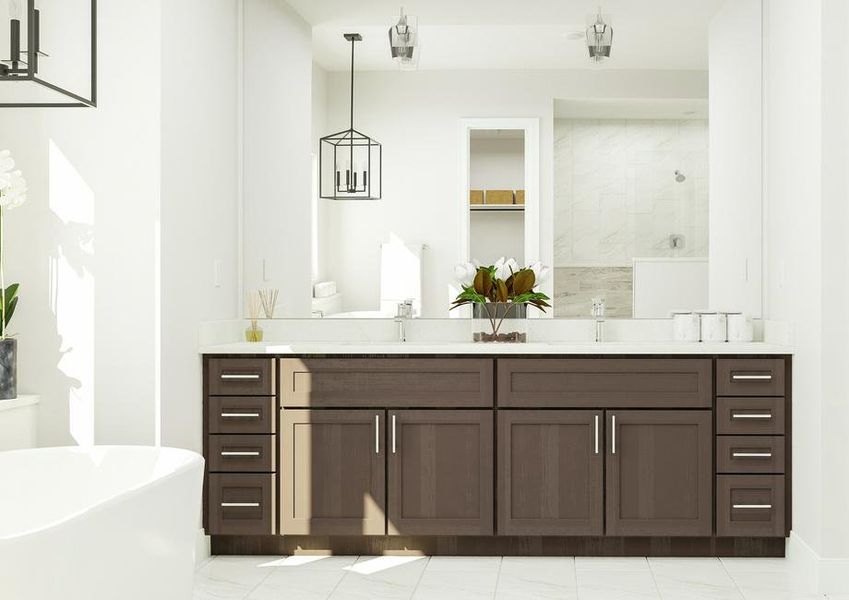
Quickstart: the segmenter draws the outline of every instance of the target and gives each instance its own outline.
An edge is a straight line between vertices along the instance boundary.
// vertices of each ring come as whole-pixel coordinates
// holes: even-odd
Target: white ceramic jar
[[[752,342],[754,337],[753,323],[751,317],[742,313],[727,313],[727,340],[730,342]]]
[[[701,342],[727,342],[727,323],[725,314],[714,311],[699,311],[700,320],[701,338]]]
[[[700,338],[700,320],[699,315],[689,311],[673,311],[672,315],[673,329],[673,340],[681,342],[698,342]]]

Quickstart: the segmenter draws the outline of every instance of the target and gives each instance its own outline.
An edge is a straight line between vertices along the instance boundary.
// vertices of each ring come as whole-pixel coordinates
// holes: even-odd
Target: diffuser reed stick
[[[258,291],[259,296],[266,319],[273,319],[279,292],[279,289],[262,289]]]

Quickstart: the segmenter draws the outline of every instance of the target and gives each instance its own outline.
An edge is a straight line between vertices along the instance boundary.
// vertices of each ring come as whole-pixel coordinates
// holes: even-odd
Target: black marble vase
[[[16,360],[17,342],[15,339],[7,338],[0,341],[0,400],[5,400],[17,398],[16,379]]]

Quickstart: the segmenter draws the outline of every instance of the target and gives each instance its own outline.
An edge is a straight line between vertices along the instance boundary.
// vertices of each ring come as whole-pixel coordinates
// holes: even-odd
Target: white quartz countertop
[[[200,354],[333,355],[548,355],[596,355],[601,354],[624,355],[652,355],[657,354],[680,355],[704,354],[708,355],[765,354],[793,354],[792,347],[760,342],[732,343],[693,343],[666,341],[636,342],[555,342],[513,343],[431,342],[372,342],[356,341],[352,342],[292,341],[293,342],[228,343],[200,347]]]

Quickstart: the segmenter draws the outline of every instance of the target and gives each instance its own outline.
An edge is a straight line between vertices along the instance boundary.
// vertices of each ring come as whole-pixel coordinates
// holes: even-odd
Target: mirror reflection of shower
[[[681,183],[685,181],[686,177],[683,172],[679,170],[675,170],[674,172],[674,176],[675,182]]]

